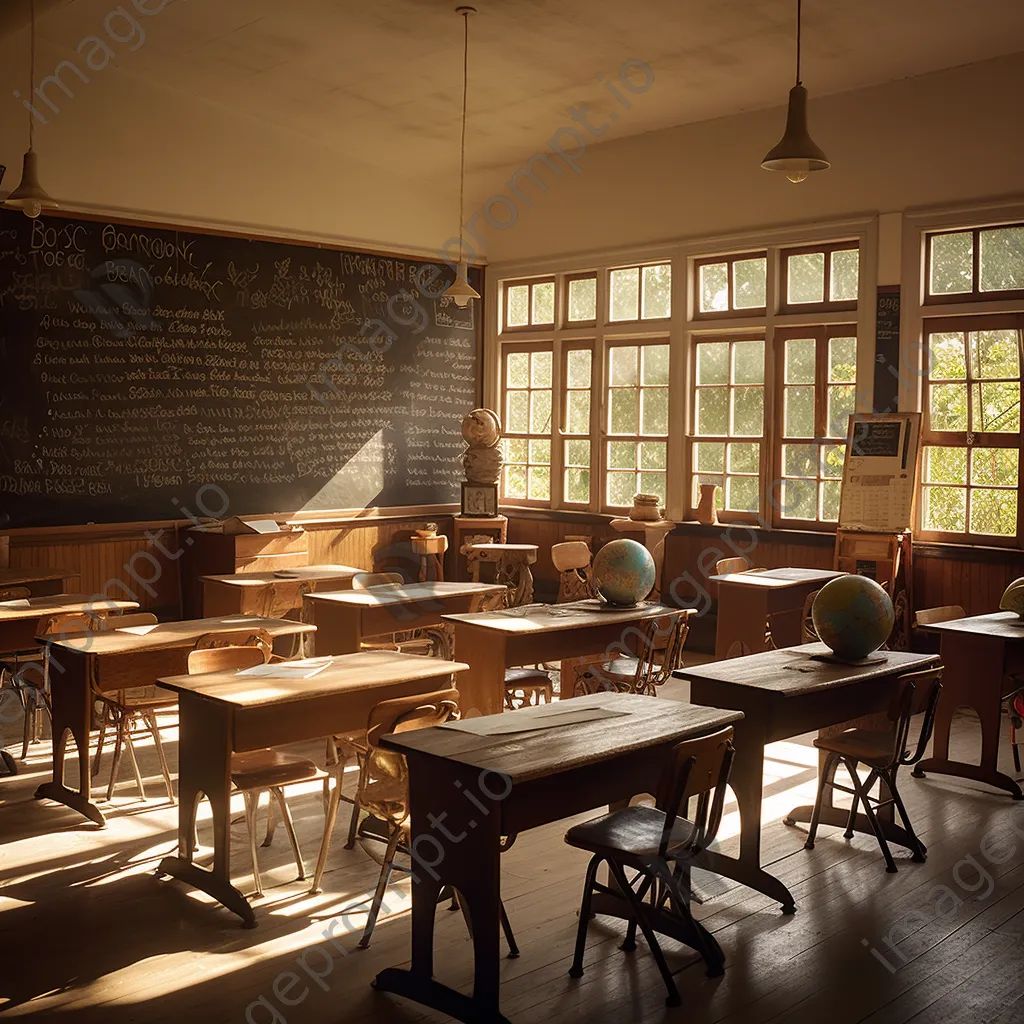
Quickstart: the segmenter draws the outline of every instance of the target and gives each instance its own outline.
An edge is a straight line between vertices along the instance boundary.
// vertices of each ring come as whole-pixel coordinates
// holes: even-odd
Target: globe
[[[597,592],[611,605],[626,607],[632,606],[647,597],[654,587],[656,575],[655,565],[652,555],[643,545],[631,539],[622,538],[611,541],[603,546],[594,558],[592,576]]]
[[[855,573],[831,580],[820,589],[814,600],[811,611],[814,628],[822,642],[826,644],[838,658],[851,661],[862,659],[880,647],[889,638],[895,622],[892,601],[882,586],[870,578]]]
[[[1012,611],[1024,620],[1024,576],[1013,581],[1005,590],[999,605],[1000,610]]]

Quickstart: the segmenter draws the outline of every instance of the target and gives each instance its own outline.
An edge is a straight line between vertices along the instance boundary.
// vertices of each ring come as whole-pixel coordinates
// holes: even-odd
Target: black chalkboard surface
[[[441,295],[453,277],[447,265],[306,245],[58,217],[30,220],[15,211],[0,211],[0,343],[5,371],[0,386],[0,527],[183,518],[183,508],[199,516],[457,502],[463,414],[480,403],[479,340],[473,305],[462,310]]]

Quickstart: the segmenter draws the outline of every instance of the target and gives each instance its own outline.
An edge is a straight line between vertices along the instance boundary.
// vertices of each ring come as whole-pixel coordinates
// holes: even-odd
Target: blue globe
[[[814,628],[820,638],[839,658],[852,661],[862,659],[880,647],[890,637],[894,624],[894,610],[892,602],[887,593],[876,581],[858,574],[850,574],[832,580],[821,588],[814,600],[811,611]]]
[[[654,586],[656,575],[655,563],[651,554],[642,544],[630,539],[623,538],[614,540],[604,545],[595,557],[593,565],[593,579],[597,591],[609,604],[626,607],[633,606],[648,596]]]

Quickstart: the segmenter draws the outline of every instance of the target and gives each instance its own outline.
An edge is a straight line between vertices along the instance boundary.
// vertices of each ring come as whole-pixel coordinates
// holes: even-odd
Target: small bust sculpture
[[[475,484],[496,484],[500,476],[503,463],[503,457],[499,445],[501,434],[501,422],[496,413],[488,409],[476,409],[467,414],[462,423],[462,434],[468,446],[463,456],[463,464],[467,482]]]

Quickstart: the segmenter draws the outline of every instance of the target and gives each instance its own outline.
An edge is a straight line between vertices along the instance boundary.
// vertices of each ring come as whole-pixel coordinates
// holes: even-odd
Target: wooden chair
[[[698,739],[684,741],[675,746],[658,785],[655,806],[633,805],[570,828],[565,837],[566,844],[593,854],[586,872],[574,957],[569,973],[575,979],[583,976],[583,959],[594,892],[622,897],[631,912],[626,938],[621,947],[625,952],[634,952],[637,926],[641,930],[662,975],[668,992],[667,1005],[679,1005],[680,997],[656,936],[657,915],[667,910],[703,958],[710,977],[723,974],[724,955],[714,938],[693,919],[690,910],[690,865],[693,858],[716,840],[734,754],[732,743],[733,729],[729,727]],[[602,863],[607,864],[613,887],[597,883],[597,872]],[[692,820],[679,813],[697,796],[696,812]],[[626,875],[627,868],[635,873],[631,878]]]
[[[422,630],[406,630],[387,635],[386,639],[369,640],[362,643],[361,648],[367,650],[388,650],[405,653],[432,656],[438,646],[444,646],[442,638],[432,635],[432,631]],[[369,590],[379,587],[402,586],[405,581],[400,574],[392,572],[357,573],[352,579],[352,590]]]
[[[667,612],[665,617],[649,620],[642,634],[635,626],[626,632],[639,636],[639,656],[621,656],[605,662],[588,666],[576,681],[574,695],[607,691],[656,695],[657,688],[670,678],[672,673],[682,665],[682,652],[688,632],[687,611]],[[666,634],[660,624],[669,615],[672,622]]]
[[[561,603],[597,597],[591,576],[592,562],[592,554],[589,545],[583,541],[567,541],[551,546],[551,561],[560,574],[557,602]]]
[[[230,782],[243,794],[256,896],[262,897],[263,891],[259,869],[256,836],[256,821],[260,798],[263,792],[268,793],[266,834],[262,846],[271,846],[275,830],[273,799],[277,801],[288,833],[300,881],[306,877],[293,820],[284,795],[284,788],[290,785],[327,778],[327,774],[311,760],[270,748],[232,754]],[[269,660],[267,650],[261,642],[243,646],[217,646],[191,650],[188,657],[188,674],[238,670],[265,663]]]
[[[260,627],[218,632],[210,632],[199,637],[194,646],[193,650],[210,650],[220,648],[247,647],[257,647],[264,652],[266,656],[265,661],[275,660],[273,653],[273,638],[268,631]]]
[[[366,590],[374,587],[388,585],[402,585],[404,580],[401,574],[390,572],[367,572],[355,574],[352,578],[352,590]]]
[[[813,850],[824,793],[827,788],[851,794],[853,798],[845,838],[852,839],[854,822],[860,803],[883,853],[887,872],[894,873],[897,868],[876,815],[878,808],[893,806],[899,813],[914,845],[913,860],[922,863],[926,858],[926,848],[916,835],[897,787],[897,775],[900,767],[914,765],[922,758],[933,729],[935,712],[941,690],[941,667],[906,673],[896,680],[896,690],[886,716],[887,728],[857,727],[831,736],[815,738],[814,746],[828,752],[822,772],[805,848]],[[916,746],[912,753],[908,748],[912,717],[923,711],[924,717]],[[845,766],[852,780],[852,789],[841,786],[833,780],[840,763]],[[882,782],[889,795],[884,799],[869,796],[875,782]],[[864,764],[870,771],[863,781],[857,771],[858,764]]]
[[[961,605],[949,605],[917,610],[914,616],[915,625],[923,626],[965,617],[968,613]]]
[[[715,571],[715,575],[725,575],[745,572],[751,570],[751,564],[745,557],[741,556],[722,558],[716,562]]]
[[[429,537],[413,536],[410,541],[413,554],[418,557],[420,566],[418,576],[419,581],[424,582],[432,579],[438,581],[444,581],[444,558],[449,546],[448,536],[441,534]]]

